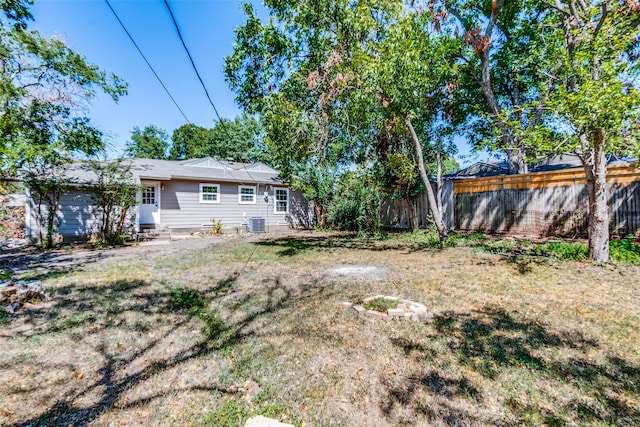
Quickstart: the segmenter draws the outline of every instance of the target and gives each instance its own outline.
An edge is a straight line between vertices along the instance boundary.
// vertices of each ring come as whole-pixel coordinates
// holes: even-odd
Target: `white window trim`
[[[205,204],[220,203],[221,194],[220,193],[220,184],[206,183],[200,183],[199,186],[199,195],[200,203]],[[204,200],[204,194],[203,189],[205,186],[208,187],[216,187],[217,189],[217,195],[216,200]]]
[[[284,215],[289,213],[290,199],[290,193],[288,188],[284,187],[274,187],[273,191],[274,209],[274,213],[276,214],[280,214]],[[287,197],[286,202],[286,211],[279,211],[277,210],[278,202],[276,198],[276,191],[279,190],[285,190],[286,192]]]
[[[238,188],[238,203],[241,204],[256,204],[257,196],[257,187],[255,186],[239,185]],[[242,201],[242,189],[252,189],[253,191],[253,200],[251,201]]]

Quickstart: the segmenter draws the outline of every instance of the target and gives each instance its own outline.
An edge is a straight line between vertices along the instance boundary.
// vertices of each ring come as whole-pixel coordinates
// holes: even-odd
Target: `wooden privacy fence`
[[[586,232],[589,205],[585,175],[582,168],[517,175],[472,178],[445,182],[443,194],[443,208],[447,225],[453,229],[460,230],[498,232],[527,235],[578,235]],[[611,230],[613,234],[623,236],[637,233],[640,226],[640,169],[633,165],[608,167],[609,203],[611,218]],[[420,226],[425,226],[428,207],[425,194],[411,200],[392,200],[384,203],[382,215],[384,223],[389,226],[411,226],[411,212],[419,211]]]

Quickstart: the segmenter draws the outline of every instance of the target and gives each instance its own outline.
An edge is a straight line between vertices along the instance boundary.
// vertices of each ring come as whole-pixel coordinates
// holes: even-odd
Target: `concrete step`
[[[171,241],[171,233],[168,231],[147,230],[139,232],[137,237],[139,241],[163,240],[167,241]]]

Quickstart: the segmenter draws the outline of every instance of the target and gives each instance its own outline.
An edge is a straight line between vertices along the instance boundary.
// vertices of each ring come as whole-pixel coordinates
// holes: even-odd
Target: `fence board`
[[[589,205],[584,169],[569,169],[558,171],[533,173],[521,175],[475,178],[445,182],[443,190],[443,207],[445,221],[448,227],[460,230],[498,232],[527,235],[578,235],[586,232]],[[640,170],[634,165],[608,167],[609,201],[612,234],[621,236],[637,233],[640,227]],[[422,194],[411,200],[394,200],[385,202],[382,216],[384,225],[407,227],[411,225],[411,204],[415,203],[418,209],[420,227],[427,226],[428,205],[426,195]]]

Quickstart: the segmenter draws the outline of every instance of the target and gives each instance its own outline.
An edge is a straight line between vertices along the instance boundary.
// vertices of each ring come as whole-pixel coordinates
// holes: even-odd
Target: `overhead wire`
[[[224,123],[223,123],[216,107],[197,68],[190,52],[184,40],[177,21],[167,0],[164,0],[164,3],[169,13],[175,28],[178,36],[187,55],[190,61],[192,67],[205,93],[207,98],[215,113],[219,121],[224,127]],[[225,130],[226,133],[226,127]]]
[[[188,57],[192,67],[203,89],[208,100],[214,111],[219,123],[222,127],[229,140],[231,140],[230,134],[224,122],[220,116],[216,107],[196,66],[192,56],[183,37],[179,26],[171,8],[167,0],[163,0],[171,18],[177,34]],[[244,170],[248,175],[250,179],[255,180],[243,162],[242,162]]]
[[[184,119],[190,124],[191,122],[180,107],[177,102],[168,89],[153,67],[148,60],[138,45],[135,41],[130,33],[108,0],[105,1],[107,5],[126,34],[130,40],[144,60],[149,68],[152,72],[165,91],[176,107],[180,112]]]

